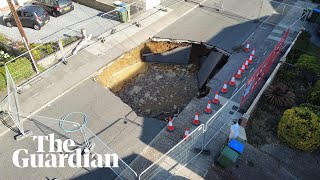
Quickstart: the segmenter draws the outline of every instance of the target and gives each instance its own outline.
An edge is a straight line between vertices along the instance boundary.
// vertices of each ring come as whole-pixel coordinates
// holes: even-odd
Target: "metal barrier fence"
[[[118,154],[114,151],[108,146],[93,132],[86,126],[84,126],[84,132],[88,138],[88,142],[90,143],[94,143],[95,144],[93,149],[92,152],[96,154]],[[135,180],[138,176],[136,172],[126,163],[120,158],[118,160],[118,167],[110,167],[110,168],[118,177],[119,178],[125,180]],[[115,163],[116,162],[111,162],[111,164]]]
[[[159,159],[146,169],[139,175],[139,180],[162,179],[167,179],[169,178],[187,164],[195,158],[202,152],[203,142],[202,142],[204,134],[204,125],[202,124],[191,132],[186,138],[182,140],[169,151],[165,154]],[[199,152],[195,152],[193,148],[199,148],[200,150]]]
[[[213,115],[210,118],[206,123],[207,124],[202,124],[189,134],[190,140],[182,140],[165,154],[159,159],[142,172],[139,176],[139,180],[160,179],[168,179],[173,176],[194,159],[195,159],[212,140],[218,133],[229,121],[235,114],[239,110],[239,106],[240,105],[232,100],[241,97],[245,84],[243,84],[223,106]],[[229,114],[229,109],[231,109],[236,104],[238,108],[233,115]],[[227,112],[223,111],[227,109]]]

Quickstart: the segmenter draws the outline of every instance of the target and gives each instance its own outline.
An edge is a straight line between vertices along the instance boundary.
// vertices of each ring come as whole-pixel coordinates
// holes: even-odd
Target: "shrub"
[[[295,66],[299,68],[310,72],[316,74],[320,75],[320,63],[319,59],[318,59],[314,56],[312,56],[304,54],[300,56],[300,57],[295,64]]]
[[[318,115],[319,118],[320,116],[320,106],[318,106],[308,103],[303,103],[305,104],[301,104],[300,107],[306,107],[313,111],[314,113]]]
[[[54,51],[51,45],[49,44],[47,44],[46,47],[46,53],[48,54],[52,54]]]
[[[320,106],[320,80],[318,80],[315,84],[310,93],[309,94],[309,98],[308,98],[311,103],[315,105]]]
[[[320,118],[314,113],[309,109],[305,107],[294,107],[296,108],[289,109],[285,111],[283,116],[278,125],[278,136],[282,141],[286,143],[291,147],[300,150],[304,151],[311,152],[317,149],[320,145]]]
[[[36,50],[32,50],[31,52],[34,59],[36,61],[41,59],[41,54],[40,56],[39,50],[35,49]]]
[[[280,107],[286,107],[291,106],[295,103],[294,99],[295,97],[294,93],[289,90],[288,86],[282,83],[278,83],[280,84],[273,85],[268,88],[265,94],[266,98],[266,100],[270,103],[268,104],[274,105]]]
[[[276,78],[277,81],[284,82],[284,83],[290,81],[294,80],[294,79],[299,77],[299,73],[297,72],[293,69],[280,69],[280,70],[277,75]]]

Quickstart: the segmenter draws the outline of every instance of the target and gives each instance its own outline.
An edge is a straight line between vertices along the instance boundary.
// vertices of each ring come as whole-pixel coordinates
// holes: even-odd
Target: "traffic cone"
[[[193,125],[198,126],[200,123],[199,119],[199,115],[198,112],[196,112],[195,117],[193,121]]]
[[[245,49],[245,52],[249,52],[250,45],[250,41],[248,41]]]
[[[214,104],[219,104],[220,103],[219,98],[219,93],[217,90],[214,98],[213,101]]]
[[[248,59],[247,59],[249,64],[252,64],[252,59],[254,58],[250,55]]]
[[[254,58],[255,54],[255,50],[256,50],[254,47],[250,55]]]
[[[246,60],[244,66],[245,64],[245,69],[249,69],[248,68],[249,63],[248,60]]]
[[[238,79],[242,78],[241,77],[241,70],[239,69],[235,77]]]
[[[230,82],[229,83],[230,86],[235,86],[235,75],[233,75]]]
[[[227,82],[224,82],[223,88],[221,90],[222,93],[227,93]]]
[[[245,72],[245,65],[243,64],[240,69],[242,74],[243,73]]]
[[[187,128],[186,127],[185,132],[183,136],[183,139],[189,140],[189,136],[188,138],[189,132],[189,128]]]
[[[169,118],[169,122],[167,130],[170,132],[174,131],[174,127],[172,122],[172,118]]]
[[[212,113],[211,104],[210,100],[209,100],[205,110],[205,113],[208,114]]]

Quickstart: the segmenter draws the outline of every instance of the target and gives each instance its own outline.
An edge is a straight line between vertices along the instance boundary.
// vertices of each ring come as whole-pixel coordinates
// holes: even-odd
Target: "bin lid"
[[[239,153],[242,154],[244,150],[244,145],[238,141],[233,139],[234,140],[231,140],[228,144],[229,147]]]
[[[116,0],[118,1],[114,1],[113,4],[114,5],[120,7],[124,7],[126,4],[123,2]]]
[[[116,12],[123,13],[127,10],[126,9],[122,7],[120,8],[115,9],[118,11]]]
[[[239,155],[238,153],[227,146],[225,146],[221,152],[220,155],[221,155],[227,158],[233,162],[235,162],[239,156]]]

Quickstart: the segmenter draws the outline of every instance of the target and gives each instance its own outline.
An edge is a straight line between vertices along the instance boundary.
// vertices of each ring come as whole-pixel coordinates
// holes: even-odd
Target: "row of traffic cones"
[[[169,118],[169,121],[167,129],[169,132],[175,131],[173,130],[175,129],[173,125],[172,120],[173,119]],[[185,132],[183,136],[183,139],[190,139],[188,138],[187,138],[189,134],[189,128],[187,128],[186,127]],[[198,126],[200,124],[199,120],[195,118],[193,122],[195,125],[195,122]],[[196,116],[198,116],[197,113]]]
[[[171,132],[175,130],[175,129],[173,125],[172,118],[169,118],[169,121],[167,129],[170,133]],[[199,117],[199,113],[197,111],[194,118],[194,119],[192,123],[196,126],[200,125]],[[185,132],[183,136],[183,139],[190,139],[188,138],[189,132],[189,128],[187,128],[186,127]]]
[[[229,85],[233,87],[237,84],[235,84],[235,79],[241,79],[242,76],[241,75],[248,69],[250,64],[252,64],[252,61],[255,55],[255,49],[254,47],[250,55],[246,60],[238,71],[237,74],[233,75],[230,81],[228,82],[224,82],[224,84],[221,90],[221,93],[226,93],[228,92],[227,85]],[[193,125],[197,126],[200,125],[199,117],[199,113],[197,111],[195,114],[194,120],[192,121]],[[209,99],[205,111],[206,114],[208,114],[212,113],[211,105],[211,101]],[[168,125],[167,130],[171,132],[175,129],[173,125],[172,120],[170,117]],[[220,103],[219,98],[219,92],[217,91],[213,100],[212,101],[214,104],[218,104]],[[182,138],[188,140],[189,138],[189,128],[186,128],[184,133]],[[249,52],[250,46],[250,42],[248,42],[245,49],[246,52]]]
[[[238,79],[241,79],[242,78],[242,74],[244,73],[246,69],[248,69],[250,64],[252,64],[256,49],[254,48],[253,48],[251,53],[250,54],[250,55],[246,60],[238,71],[236,75],[234,76]],[[250,43],[248,40],[245,50],[247,52],[249,52],[250,44]]]

